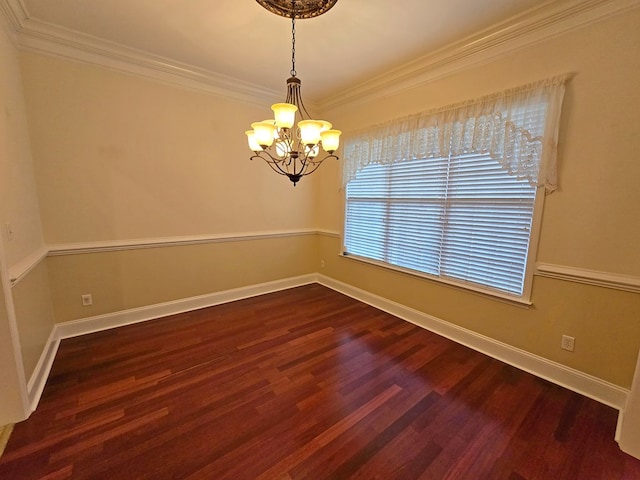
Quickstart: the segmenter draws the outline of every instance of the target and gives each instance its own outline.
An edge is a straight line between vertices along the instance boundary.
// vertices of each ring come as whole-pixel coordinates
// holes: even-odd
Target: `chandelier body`
[[[265,161],[276,173],[287,176],[295,186],[301,178],[314,172],[325,159],[332,158],[339,159],[334,153],[338,148],[341,131],[332,129],[332,125],[328,121],[311,119],[303,103],[301,93],[301,81],[296,77],[295,62],[295,18],[309,18],[320,15],[330,9],[338,0],[255,0],[269,11],[279,15],[290,17],[292,21],[292,63],[291,76],[287,81],[287,93],[285,102],[272,105],[274,118],[251,124],[252,130],[247,130],[248,144],[253,153],[250,159],[259,158]],[[296,124],[296,117],[300,118]]]

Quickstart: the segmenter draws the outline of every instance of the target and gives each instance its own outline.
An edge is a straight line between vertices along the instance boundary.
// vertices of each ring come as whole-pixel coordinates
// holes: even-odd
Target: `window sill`
[[[405,274],[416,277],[461,290],[466,292],[520,307],[527,308],[534,305],[526,295],[520,297],[480,287],[475,284],[441,278],[413,270],[392,265],[352,254],[344,253],[340,253],[339,256],[349,260],[360,262],[380,268]]]

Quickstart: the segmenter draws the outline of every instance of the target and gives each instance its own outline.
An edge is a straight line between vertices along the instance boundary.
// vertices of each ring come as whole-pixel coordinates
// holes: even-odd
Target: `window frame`
[[[348,252],[345,243],[347,214],[347,193],[346,186],[343,190],[344,194],[342,198],[343,203],[342,214],[341,247],[339,255],[344,258],[385,269],[424,279],[472,293],[499,300],[526,306],[533,305],[531,298],[541,227],[546,194],[544,186],[537,186],[536,190],[531,221],[531,227],[527,257],[524,269],[522,295],[510,293],[479,284],[448,277],[443,277],[377,260]]]

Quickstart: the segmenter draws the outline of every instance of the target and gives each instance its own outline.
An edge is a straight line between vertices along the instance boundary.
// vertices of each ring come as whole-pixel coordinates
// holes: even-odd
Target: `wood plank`
[[[0,460],[0,479],[230,479],[488,479],[493,480],[640,479],[640,461],[621,452],[614,440],[617,411],[504,364],[319,285],[307,286],[62,341],[38,409],[27,421],[17,424]]]

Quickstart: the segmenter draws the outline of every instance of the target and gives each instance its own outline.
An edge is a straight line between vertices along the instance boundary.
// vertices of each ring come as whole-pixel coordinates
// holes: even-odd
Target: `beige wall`
[[[48,270],[46,262],[40,262],[24,279],[12,288],[13,300],[17,322],[18,331],[20,339],[23,366],[26,378],[30,379],[32,375],[49,338],[54,324],[54,316]]]
[[[5,241],[6,257],[10,267],[39,249],[43,244],[37,195],[32,162],[23,92],[17,51],[0,28],[0,159],[0,221],[3,237],[7,240],[4,227],[5,223],[10,223],[14,232],[13,241]]]
[[[22,66],[45,238],[51,244],[306,228],[313,226],[313,182],[306,177],[294,188],[287,178],[273,174],[264,162],[251,161],[244,133],[252,122],[272,116],[268,100],[261,106],[251,105],[82,64],[27,53],[22,55]]]
[[[3,385],[0,389],[0,427],[9,424],[22,420],[26,417],[26,387],[19,356],[20,352],[16,350],[14,341],[16,334],[11,321],[9,307],[6,295],[8,288],[4,287],[0,300],[0,385]],[[0,271],[0,282],[4,277],[4,272]]]
[[[34,334],[32,327],[50,332],[53,324],[52,312],[50,306],[50,293],[45,285],[43,289],[38,286],[33,290],[27,283],[11,288],[9,270],[42,248],[43,244],[39,215],[38,202],[34,177],[18,59],[17,48],[0,27],[0,223],[2,227],[0,243],[0,278],[3,282],[0,298],[0,395],[0,425],[23,419],[28,413],[26,409],[26,381],[46,342],[46,338],[39,333]],[[39,309],[43,305],[37,300],[31,304],[28,312],[15,308],[15,288],[20,288],[24,298],[30,301],[41,298],[50,308]],[[11,223],[14,234],[11,240],[6,236],[4,223]]]
[[[314,179],[305,177],[295,188],[287,178],[273,174],[265,163],[251,160],[244,133],[251,123],[271,116],[268,100],[257,106],[165,84],[96,67],[33,54],[22,54],[22,66],[45,238],[50,245],[144,239],[154,241],[162,238],[307,230],[314,226]],[[47,262],[52,286],[53,302],[58,322],[154,304],[310,273],[316,267],[316,238],[312,235],[283,237],[213,243],[50,257]],[[92,293],[94,306],[81,307],[80,296]]]
[[[346,131],[435,107],[455,103],[562,73],[573,72],[565,100],[560,137],[560,190],[546,198],[538,256],[540,262],[640,277],[640,224],[638,220],[640,164],[640,124],[637,111],[640,104],[638,48],[640,44],[640,9],[630,12],[501,57],[490,62],[387,98],[327,111],[324,116]],[[640,341],[640,295],[632,293],[544,278],[535,277],[531,309],[517,307],[424,280],[337,257],[340,247],[339,240],[323,238],[320,249],[328,265],[322,273],[490,337],[628,388],[631,383]],[[321,228],[338,231],[342,229],[343,201],[337,187],[339,166],[328,164],[317,190],[324,195],[316,217]],[[573,354],[559,349],[562,333],[576,337],[576,349]]]

